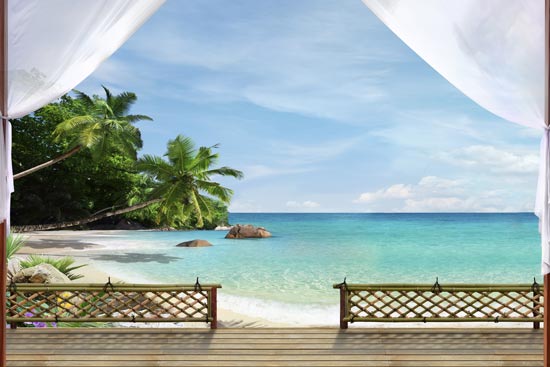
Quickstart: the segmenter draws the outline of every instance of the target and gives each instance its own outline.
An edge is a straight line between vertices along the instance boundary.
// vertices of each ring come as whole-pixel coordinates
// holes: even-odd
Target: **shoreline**
[[[89,237],[110,235],[132,231],[151,231],[149,230],[117,230],[67,231],[39,231],[24,233],[27,243],[14,257],[20,258],[30,254],[57,257],[72,256],[76,265],[87,264],[76,271],[84,276],[73,282],[78,283],[106,283],[110,277],[111,282],[123,282],[134,283],[122,275],[105,271],[92,260],[90,255],[95,251],[105,250],[109,247],[99,243],[92,242]],[[256,328],[267,327],[280,328],[297,326],[290,323],[275,322],[259,317],[255,317],[221,307],[218,302],[218,327],[249,328]],[[119,323],[122,325],[135,327],[146,326],[142,324]],[[187,327],[196,327],[195,322]],[[164,323],[151,323],[156,325]],[[141,281],[145,283],[151,282]]]
[[[338,305],[322,308],[316,307],[309,308],[301,306],[300,313],[293,314],[286,304],[224,293],[222,289],[219,293],[218,304],[218,321],[219,327],[245,328],[258,328],[319,327],[338,328]],[[57,257],[70,256],[75,259],[76,264],[88,264],[84,267],[77,270],[83,277],[75,283],[106,283],[110,276],[111,282],[121,282],[136,283],[134,276],[131,281],[125,274],[103,268],[92,259],[93,255],[99,251],[109,251],[109,246],[101,242],[102,237],[110,237],[130,232],[151,230],[112,230],[66,231],[40,231],[25,233],[27,243],[14,257],[19,258],[34,254]],[[370,322],[366,323],[349,324],[351,328],[371,327],[382,328],[483,328],[508,327],[531,328],[531,323],[501,323],[497,325],[493,322],[411,323],[393,323]],[[278,320],[271,320],[261,316],[273,305],[280,306],[278,308],[286,311],[283,315],[293,321],[282,322]],[[120,326],[136,327],[167,326],[160,323],[142,324],[120,323]],[[193,323],[184,327],[203,327]],[[144,283],[152,283],[142,278],[139,282]],[[224,307],[224,302],[226,306],[230,304],[234,307]],[[271,317],[276,319],[277,315]]]

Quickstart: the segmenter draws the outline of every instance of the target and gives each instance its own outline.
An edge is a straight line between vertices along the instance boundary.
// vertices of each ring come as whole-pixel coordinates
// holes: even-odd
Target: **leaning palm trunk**
[[[162,201],[162,199],[153,199],[148,201],[128,207],[111,211],[104,212],[102,213],[78,220],[49,224],[39,225],[17,226],[13,226],[11,229],[15,232],[23,232],[45,230],[52,230],[65,228],[78,226],[93,222],[98,220],[117,215],[123,214],[144,208],[148,206]]]
[[[82,149],[82,145],[78,145],[65,153],[48,161],[36,166],[22,172],[20,172],[14,175],[14,180],[24,177],[30,174],[57,163],[65,159],[70,157],[78,152]]]

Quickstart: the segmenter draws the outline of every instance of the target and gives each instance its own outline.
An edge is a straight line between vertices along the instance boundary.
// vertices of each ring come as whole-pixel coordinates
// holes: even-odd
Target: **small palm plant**
[[[26,238],[24,236],[13,234],[9,234],[7,238],[7,244],[6,253],[7,261],[10,261],[15,254],[24,246],[26,242]]]
[[[72,257],[68,256],[57,259],[51,257],[47,257],[38,255],[30,255],[25,259],[20,261],[20,267],[24,269],[36,266],[42,264],[50,264],[62,273],[66,275],[70,280],[74,280],[79,279],[83,277],[83,275],[72,273],[74,271],[87,265],[86,264],[74,265],[75,261]]]

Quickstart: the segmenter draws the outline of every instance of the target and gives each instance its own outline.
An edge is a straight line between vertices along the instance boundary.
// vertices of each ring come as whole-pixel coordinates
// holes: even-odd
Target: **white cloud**
[[[294,201],[287,201],[285,205],[289,208],[298,209],[300,208],[305,209],[312,209],[320,207],[320,204],[314,201],[307,200],[302,202]]]
[[[498,174],[531,174],[537,172],[539,159],[536,154],[528,153],[518,153],[497,148],[491,145],[472,145],[445,153],[440,153],[435,157],[452,165],[492,172]]]
[[[511,190],[496,189],[492,188],[487,190],[479,188],[479,183],[474,183],[467,180],[455,180],[433,176],[425,176],[415,184],[396,184],[376,191],[363,193],[353,202],[366,205],[366,210],[371,211],[396,212],[495,212],[524,211],[529,207],[522,196],[519,202]]]
[[[370,192],[362,193],[357,200],[353,202],[360,203],[368,203],[386,199],[401,199],[406,198],[411,196],[412,187],[409,185],[400,184],[396,184],[391,186],[386,189],[381,189],[374,192]]]

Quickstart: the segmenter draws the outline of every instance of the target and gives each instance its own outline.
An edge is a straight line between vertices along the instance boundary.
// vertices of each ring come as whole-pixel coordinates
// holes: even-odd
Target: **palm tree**
[[[54,137],[56,141],[67,139],[71,148],[61,155],[34,167],[14,175],[14,179],[18,179],[70,157],[83,149],[90,149],[92,156],[97,159],[113,152],[119,152],[135,158],[137,154],[137,150],[143,146],[139,129],[132,124],[139,121],[153,119],[144,115],[129,115],[128,112],[137,99],[136,94],[129,92],[123,92],[117,95],[113,95],[108,88],[104,87],[105,99],[98,96],[91,97],[82,92],[74,90],[79,107],[76,116],[62,122],[57,126],[54,132]]]
[[[197,221],[196,226],[201,229],[204,225],[204,219],[211,220],[214,211],[213,204],[214,198],[226,203],[230,202],[233,191],[211,180],[211,176],[228,176],[240,179],[244,176],[241,171],[228,167],[211,168],[218,162],[219,154],[212,151],[219,146],[195,148],[193,141],[189,138],[178,135],[175,139],[168,141],[166,159],[158,156],[145,155],[137,161],[136,167],[146,175],[142,181],[149,187],[142,188],[140,193],[132,196],[142,198],[142,202],[135,203],[135,200],[130,202],[131,206],[123,208],[109,208],[84,219],[51,224],[27,226],[16,228],[21,231],[58,229],[86,224],[105,218],[130,212],[148,207],[154,204],[158,204],[158,210],[159,220],[169,224],[182,223],[193,213]]]
[[[159,215],[168,223],[178,220],[183,220],[193,213],[197,221],[196,225],[199,229],[204,226],[204,219],[211,220],[214,210],[212,202],[212,197],[228,204],[234,191],[211,180],[211,176],[228,176],[240,179],[244,176],[241,171],[228,167],[211,168],[218,162],[219,154],[212,151],[219,146],[201,147],[196,151],[193,141],[189,138],[179,135],[175,139],[168,141],[166,158],[150,155],[145,155],[139,159],[136,165],[138,169],[153,179],[155,184],[149,195],[150,199],[162,199],[159,203]]]

